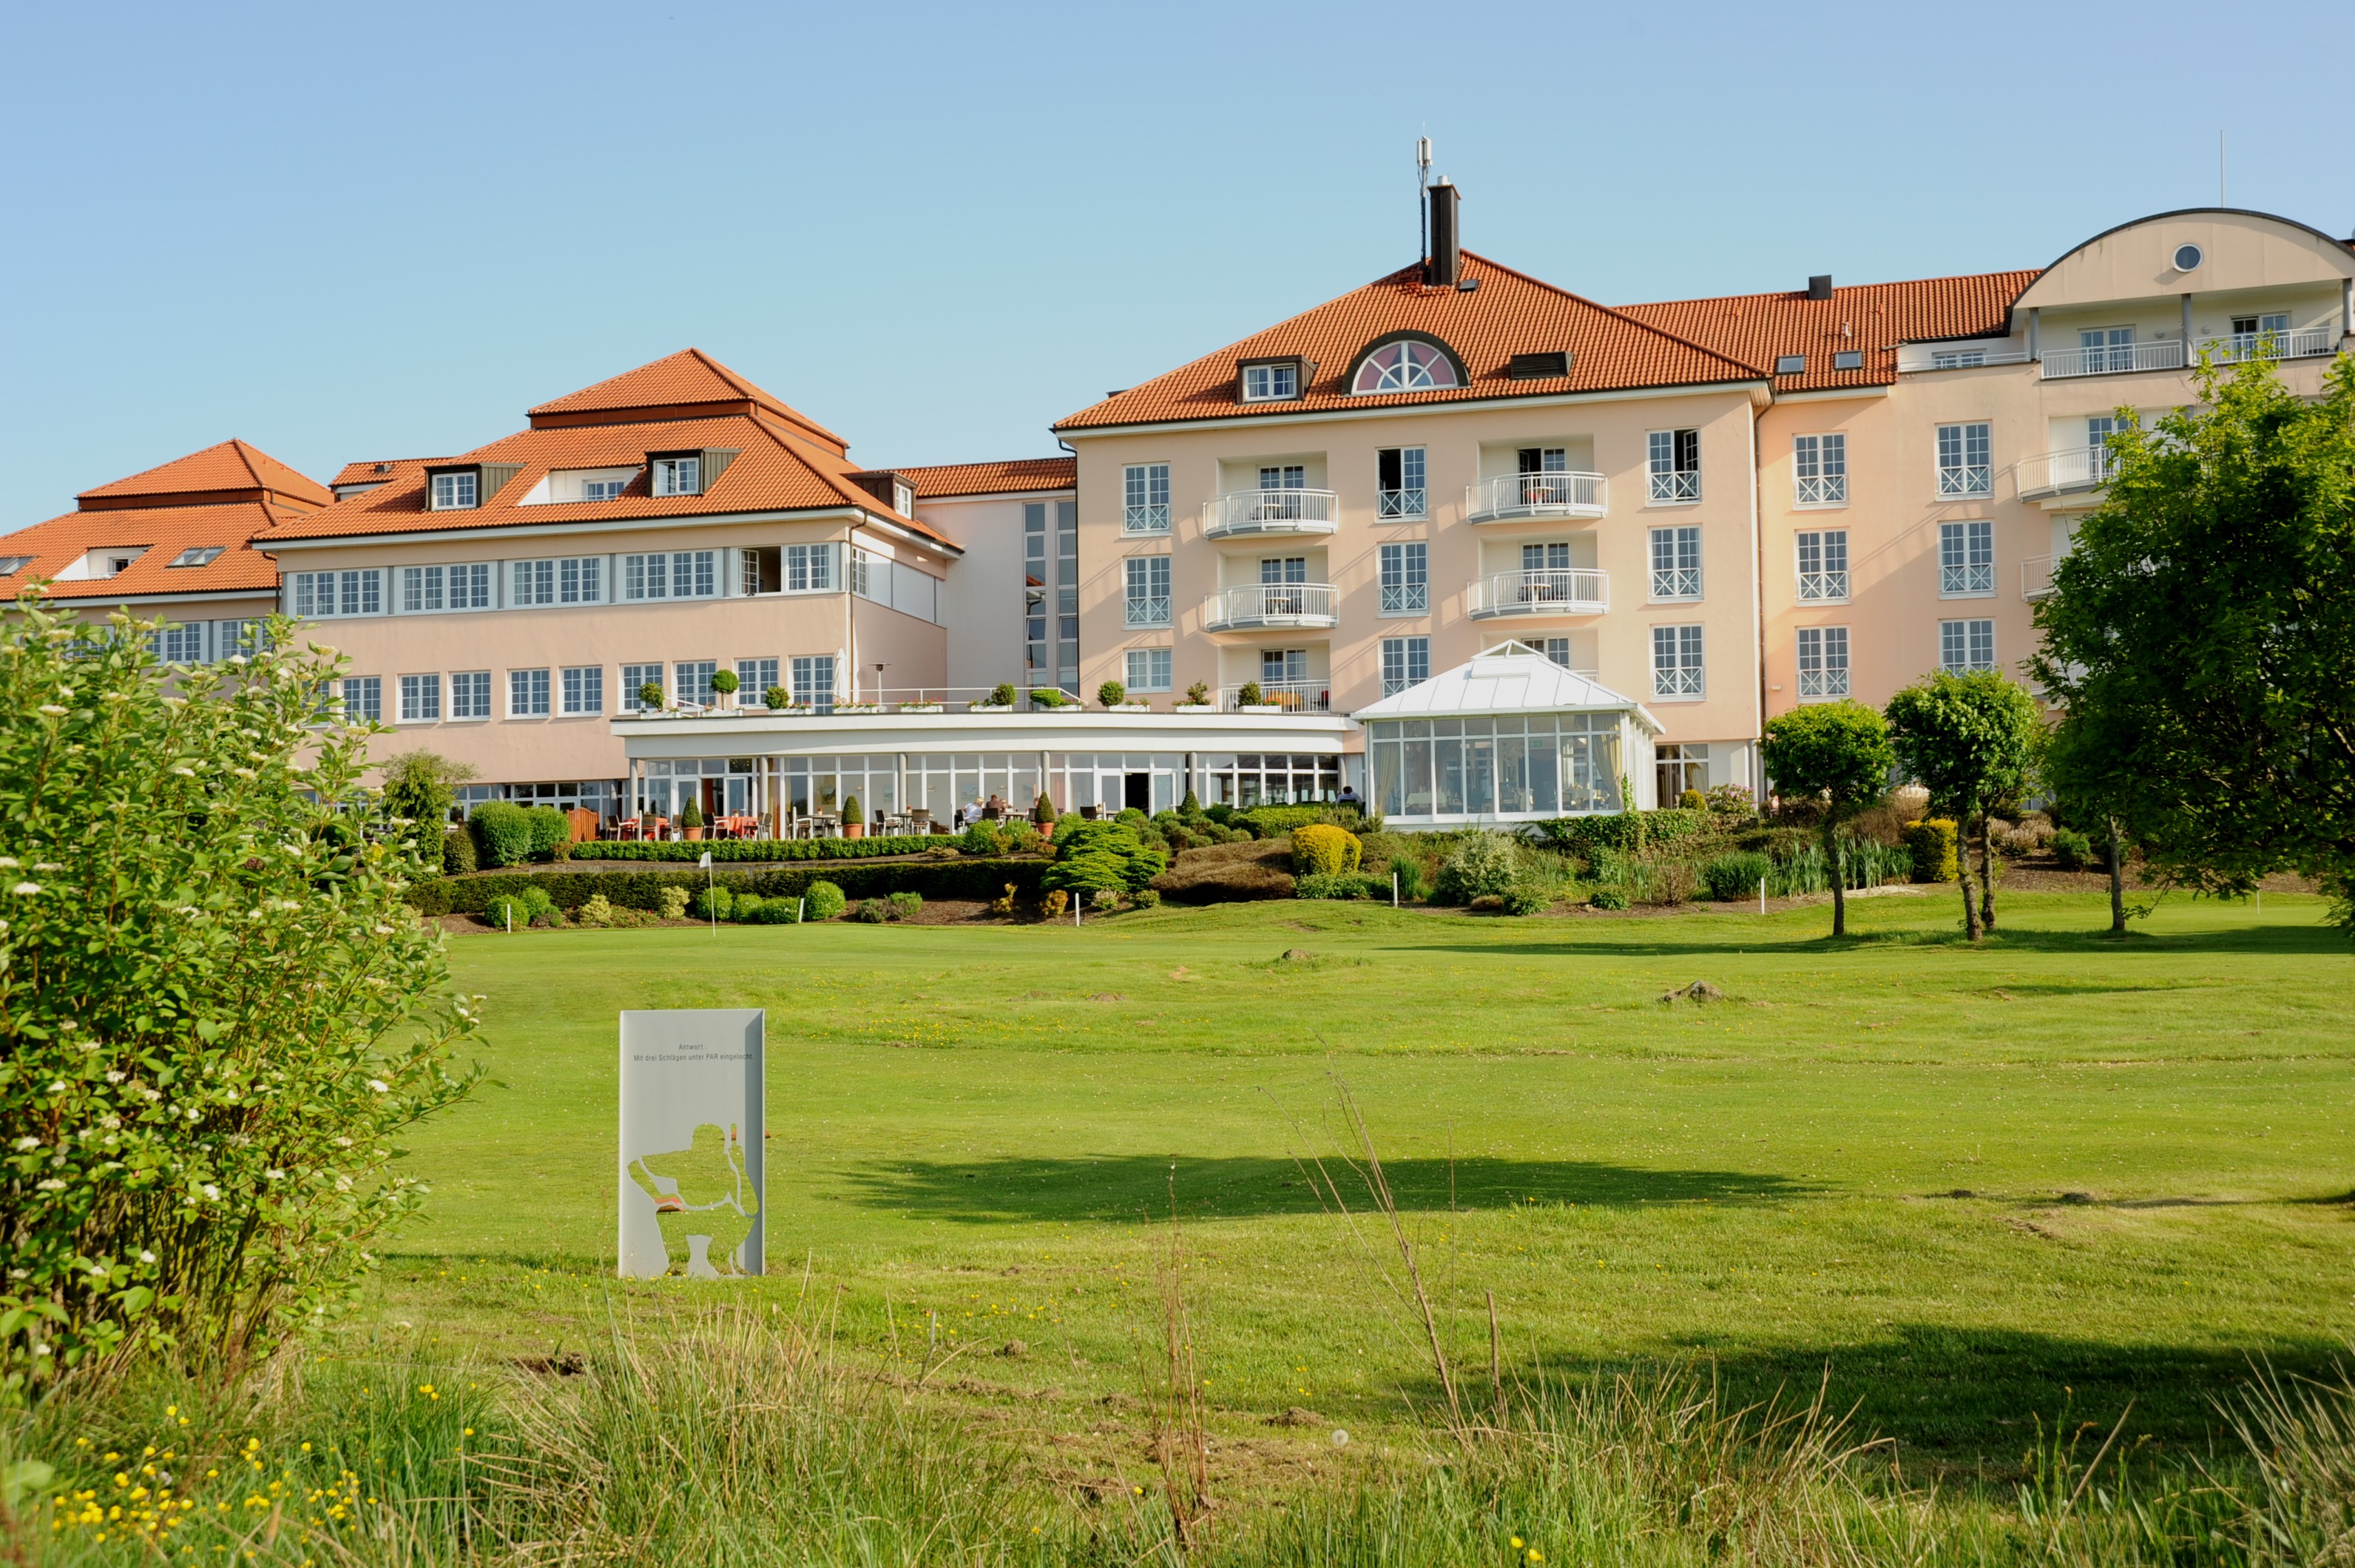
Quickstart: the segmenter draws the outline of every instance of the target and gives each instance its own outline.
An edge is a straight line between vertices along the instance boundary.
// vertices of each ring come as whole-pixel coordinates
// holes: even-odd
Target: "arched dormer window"
[[[1352,394],[1366,395],[1459,388],[1463,383],[1452,356],[1437,343],[1412,338],[1398,338],[1383,344],[1363,357],[1351,385]]]

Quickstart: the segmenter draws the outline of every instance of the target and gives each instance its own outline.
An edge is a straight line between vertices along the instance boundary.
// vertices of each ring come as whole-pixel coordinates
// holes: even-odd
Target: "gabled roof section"
[[[1656,734],[1662,728],[1636,701],[1560,666],[1529,644],[1511,641],[1488,647],[1468,661],[1385,698],[1350,715],[1356,720],[1464,715],[1504,715],[1542,712],[1626,711]]]
[[[277,567],[250,543],[277,526],[307,514],[251,500],[222,504],[78,510],[0,538],[0,558],[31,556],[28,564],[0,579],[0,597],[13,598],[27,581],[52,579],[44,590],[46,597],[64,601],[176,594],[275,592]],[[138,553],[130,567],[117,576],[56,580],[59,573],[80,568],[91,553],[113,549]],[[217,548],[222,552],[205,566],[172,567],[169,563],[189,549]]]
[[[919,500],[938,500],[974,496],[1071,490],[1076,488],[1076,458],[1063,456],[900,468],[895,471],[913,484]]]
[[[643,423],[660,420],[706,418],[727,413],[763,412],[840,456],[847,454],[847,442],[699,349],[690,347],[528,410],[533,428],[556,428],[595,423]]]
[[[1758,381],[1766,374],[1755,365],[1465,251],[1461,271],[1471,290],[1429,286],[1419,262],[1070,416],[1052,428],[1075,432],[1182,421],[1331,413],[1335,411]],[[1348,393],[1349,379],[1367,349],[1404,333],[1442,341],[1464,365],[1466,384],[1459,388],[1365,396]],[[1240,360],[1298,357],[1316,367],[1300,399],[1239,405],[1235,394]],[[1569,375],[1518,380],[1508,373],[1515,354],[1569,352]]]
[[[1776,393],[1886,385],[1897,380],[1898,343],[2005,335],[2012,304],[2038,273],[2020,271],[1834,288],[1828,300],[1810,300],[1804,291],[1676,301],[1620,306],[1622,314],[1772,372],[1779,357],[1803,354],[1807,361],[1802,372],[1772,378]],[[1853,370],[1836,369],[1835,355],[1851,350],[1862,353],[1862,363]]]
[[[80,493],[76,499],[87,510],[110,509],[167,497],[214,500],[250,499],[299,508],[326,506],[333,498],[327,488],[240,439],[233,438],[148,470]]]

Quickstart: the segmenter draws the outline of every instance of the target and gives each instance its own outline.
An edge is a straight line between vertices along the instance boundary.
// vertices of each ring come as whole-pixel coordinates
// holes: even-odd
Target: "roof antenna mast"
[[[1432,144],[1429,137],[1425,135],[1418,138],[1416,156],[1418,170],[1418,195],[1416,203],[1420,220],[1421,244],[1419,259],[1427,261],[1429,257],[1429,219],[1426,194],[1432,160]]]

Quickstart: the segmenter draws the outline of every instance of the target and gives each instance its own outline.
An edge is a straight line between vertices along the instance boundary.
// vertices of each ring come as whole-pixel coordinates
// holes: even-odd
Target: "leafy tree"
[[[1114,821],[1089,821],[1074,817],[1059,825],[1053,836],[1056,858],[1042,875],[1042,890],[1092,893],[1100,891],[1132,891],[1145,887],[1167,866],[1167,855],[1156,845],[1146,845],[1130,824]]]
[[[1883,716],[1851,699],[1797,708],[1766,721],[1761,752],[1765,773],[1785,795],[1821,803],[1819,828],[1825,854],[1832,869],[1833,936],[1845,936],[1845,858],[1838,826],[1885,795],[1895,756]]]
[[[419,1207],[424,1189],[394,1165],[393,1136],[467,1091],[448,1068],[451,1048],[474,1029],[474,1000],[451,991],[440,943],[400,896],[427,869],[411,833],[393,827],[376,791],[361,786],[373,725],[341,723],[325,697],[340,667],[325,650],[289,650],[293,624],[273,622],[262,650],[209,667],[166,669],[149,649],[150,625],[121,614],[103,626],[58,616],[28,590],[0,630],[0,1384],[36,1391],[64,1371],[166,1347],[231,1365],[337,1310],[369,1268],[383,1234]]]
[[[477,777],[477,770],[471,764],[450,759],[428,750],[420,749],[394,754],[382,763],[380,791],[384,806],[396,827],[406,821],[421,857],[431,864],[438,861],[458,785]]]
[[[1885,710],[1899,764],[1929,792],[1933,808],[1954,816],[1963,835],[1966,861],[1959,882],[1964,901],[1966,933],[1974,943],[1995,925],[1992,855],[1987,824],[1993,801],[2023,791],[2032,778],[2045,730],[2034,698],[1997,670],[1957,674],[1942,671],[1893,695]],[[1966,861],[1970,837],[1976,831],[1980,855],[1980,897],[1974,902]]]
[[[2355,934],[2355,362],[2342,358],[2328,370],[2318,400],[2298,398],[2264,359],[2197,375],[2201,406],[2176,411],[2148,427],[2123,410],[2104,505],[2084,519],[2035,615],[2044,644],[2028,667],[2063,710],[2059,763],[2068,784],[2118,820],[2160,880],[2210,893],[2242,893],[2274,869],[2315,875],[2338,897],[2339,921]]]

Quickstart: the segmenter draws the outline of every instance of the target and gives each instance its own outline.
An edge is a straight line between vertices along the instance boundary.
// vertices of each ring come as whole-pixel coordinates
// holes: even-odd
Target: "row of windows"
[[[509,669],[505,674],[507,719],[600,716],[606,711],[606,671],[602,666]],[[394,678],[394,720],[405,723],[488,720],[494,717],[494,675],[489,670],[401,675]],[[794,703],[827,709],[835,700],[835,657],[827,656],[739,659],[733,663],[740,688],[752,704],[762,703],[770,690],[784,684]],[[717,660],[622,665],[618,709],[623,713],[644,711],[649,686],[688,704],[708,705],[713,700],[712,678],[719,667]],[[384,677],[359,676],[343,678],[340,690],[345,713],[349,719],[382,721],[386,718]]]
[[[1796,638],[1799,699],[1802,702],[1842,699],[1850,696],[1850,628],[1833,626],[1800,628]],[[1994,624],[1991,619],[1940,621],[1940,668],[1960,674],[1996,669]]]
[[[326,619],[386,613],[389,595],[393,613],[417,613],[708,599],[721,594],[721,552],[713,549],[506,561],[292,572],[286,580],[291,613],[303,618]],[[742,549],[741,553],[742,595],[835,592],[841,587],[837,542]],[[863,552],[853,552],[852,577],[858,578],[873,567]]]
[[[651,462],[650,491],[656,497],[691,496],[702,493],[701,456],[698,455],[655,458]],[[464,469],[432,475],[429,488],[429,509],[435,511],[475,509],[482,502],[479,470]],[[583,480],[581,499],[593,502],[618,498],[627,487],[629,477],[614,477]]]

